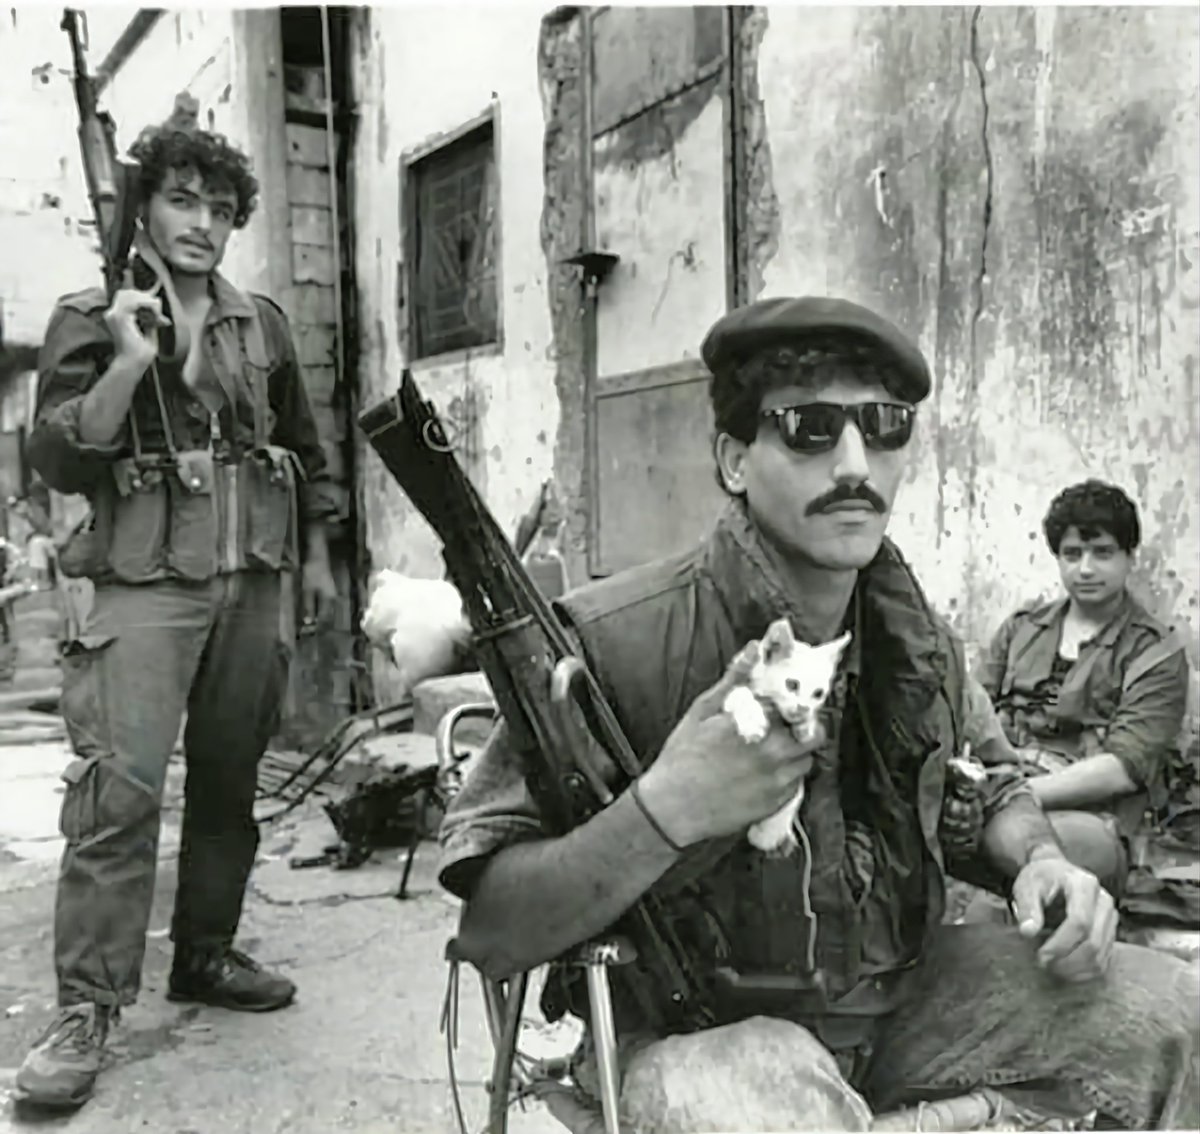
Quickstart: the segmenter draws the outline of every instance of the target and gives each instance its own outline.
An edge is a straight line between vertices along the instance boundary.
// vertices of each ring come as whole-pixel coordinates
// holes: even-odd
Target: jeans
[[[1127,1129],[1196,1129],[1200,1124],[1200,979],[1193,965],[1137,946],[1117,944],[1108,974],[1093,983],[1067,985],[1037,967],[1034,944],[1006,926],[942,926],[915,972],[906,1005],[876,1023],[870,1043],[834,1092],[827,1071],[814,1060],[811,1081],[778,1056],[780,1029],[793,1029],[797,1048],[811,1047],[813,1036],[799,1025],[758,1017],[725,1027],[721,1043],[710,1033],[659,1041],[647,1036],[621,1036],[622,1108],[639,1130],[675,1131],[804,1129],[819,1104],[824,1129],[862,1129],[862,1120],[838,1122],[836,1115],[862,1113],[852,1102],[860,1098],[877,1114],[986,1085],[996,1088],[1051,1088],[1053,1096],[1101,1112]],[[751,1073],[756,1079],[750,1114],[732,1116],[722,1103],[740,1089],[730,1078]],[[594,1057],[585,1051],[576,1075],[581,1088],[595,1099]],[[663,1085],[685,1083],[682,1093]]]

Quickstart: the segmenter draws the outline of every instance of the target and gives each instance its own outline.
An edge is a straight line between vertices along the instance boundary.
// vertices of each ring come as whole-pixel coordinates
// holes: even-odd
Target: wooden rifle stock
[[[607,805],[641,771],[639,762],[594,677],[580,657],[554,611],[534,585],[504,533],[455,458],[443,425],[431,403],[423,400],[410,373],[405,370],[398,394],[362,412],[358,422],[383,464],[441,540],[448,578],[460,593],[474,636],[475,657],[489,682],[549,830],[562,835]],[[638,950],[652,953],[669,984],[669,998],[681,1016],[697,1014],[698,991],[693,968],[653,895],[646,895],[621,922]],[[594,755],[597,744],[616,768],[622,783],[610,787]]]

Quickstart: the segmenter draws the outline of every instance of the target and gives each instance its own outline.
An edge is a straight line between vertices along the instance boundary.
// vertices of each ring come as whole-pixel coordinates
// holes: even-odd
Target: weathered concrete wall
[[[411,368],[423,391],[461,431],[462,459],[505,530],[511,532],[553,470],[560,409],[540,223],[543,203],[543,114],[537,62],[541,12],[536,9],[414,6],[369,9],[356,24],[354,89],[359,111],[353,178],[360,341],[361,402],[365,409],[396,389],[408,357],[400,290],[403,268],[401,165],[405,157],[495,107],[495,140],[499,185],[499,300],[502,344],[414,362]],[[367,544],[373,568],[387,566],[416,576],[437,577],[443,570],[436,538],[370,451],[360,466]]]
[[[0,313],[6,343],[34,347],[39,345],[57,296],[99,279],[99,260],[93,252],[91,232],[79,223],[90,216],[78,153],[73,95],[65,70],[70,62],[68,42],[60,27],[61,9],[25,7],[0,10]]]
[[[61,10],[26,6],[0,14],[0,251],[0,298],[3,302],[7,337],[12,343],[39,343],[55,299],[64,293],[100,281],[100,267],[91,230],[85,227],[91,216],[78,149],[68,41],[59,27]],[[290,282],[286,185],[280,171],[284,158],[282,83],[278,79],[277,11],[201,9],[165,13],[101,92],[100,103],[116,120],[118,149],[123,152],[145,125],[165,119],[178,92],[187,89],[200,100],[203,124],[223,132],[254,155],[262,187],[259,210],[232,242],[224,268],[240,285],[281,295]],[[88,65],[94,73],[133,12],[99,11],[89,21]]]
[[[583,111],[584,49],[581,22],[568,8],[547,15],[539,39],[537,59],[543,117],[541,248],[547,275],[547,297],[553,346],[548,354],[553,363],[559,412],[554,459],[555,484],[565,512],[561,543],[569,579],[586,579],[589,514],[587,508],[587,441],[584,329],[585,304],[579,269],[565,262],[583,248],[587,186],[581,129],[577,128]]]
[[[406,358],[402,302],[401,157],[497,105],[503,346],[415,364],[423,388],[464,431],[463,460],[507,527],[551,474],[568,504],[567,544],[577,579],[588,536],[583,381],[587,327],[578,271],[561,263],[583,247],[586,195],[595,192],[598,247],[620,252],[621,263],[600,292],[597,323],[599,378],[694,356],[701,331],[719,313],[730,267],[744,296],[828,292],[876,306],[913,331],[936,369],[893,530],[940,607],[977,649],[1013,604],[1059,585],[1038,528],[1049,499],[1065,484],[1091,474],[1123,484],[1139,501],[1147,530],[1136,583],[1162,613],[1196,635],[1200,584],[1195,531],[1200,519],[1200,441],[1196,382],[1200,241],[1200,26],[1190,9],[795,8],[747,9],[736,34],[738,247],[726,259],[711,241],[721,227],[702,149],[722,145],[715,99],[647,154],[595,148],[591,185],[583,149],[582,30],[574,9],[555,9],[540,32],[535,10],[372,10],[359,20],[354,83],[360,111],[354,178],[364,406],[394,390]],[[371,562],[429,576],[441,573],[436,541],[368,451],[360,476]]]
[[[1043,511],[1057,489],[1088,474],[1119,482],[1138,499],[1147,529],[1137,582],[1163,612],[1197,628],[1200,467],[1197,391],[1200,195],[1200,24],[1195,10],[1158,8],[864,9],[772,8],[756,65],[781,224],[778,248],[762,272],[765,294],[830,292],[878,305],[916,333],[935,366],[938,387],[925,410],[911,478],[899,502],[895,532],[941,608],[978,644],[1017,600],[1057,586],[1056,572],[1038,532]]]

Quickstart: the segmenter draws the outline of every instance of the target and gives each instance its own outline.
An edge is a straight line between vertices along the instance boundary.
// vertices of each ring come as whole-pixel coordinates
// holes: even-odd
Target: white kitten
[[[791,727],[799,740],[811,739],[817,730],[817,712],[824,705],[836,676],[838,663],[851,639],[849,632],[830,642],[814,647],[795,639],[787,618],[773,622],[760,642],[760,656],[750,673],[747,684],[735,688],[726,698],[723,707],[733,718],[738,733],[746,742],[759,742],[766,737],[770,726],[770,709]],[[798,844],[794,829],[804,794],[803,782],[793,799],[777,812],[749,827],[748,838],[754,846],[773,856],[784,856],[792,853]]]
[[[472,631],[463,611],[462,598],[452,584],[444,580],[415,578],[384,568],[376,576],[370,588],[368,605],[361,618],[361,628],[368,641],[388,655],[399,672],[399,696],[408,696],[418,682],[453,672],[461,654],[470,648]]]

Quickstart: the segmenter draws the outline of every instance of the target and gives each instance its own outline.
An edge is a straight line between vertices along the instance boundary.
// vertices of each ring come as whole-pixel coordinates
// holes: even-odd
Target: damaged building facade
[[[168,111],[175,92],[187,84],[228,134],[254,152],[264,203],[239,242],[234,278],[280,297],[294,322],[329,452],[345,484],[344,633],[351,627],[354,590],[379,566],[428,577],[443,571],[434,537],[351,426],[357,411],[394,392],[407,365],[453,427],[458,454],[509,532],[550,480],[566,510],[563,547],[572,583],[607,574],[694,541],[720,501],[712,474],[706,380],[697,352],[706,328],[731,305],[775,294],[838,294],[884,311],[917,338],[936,374],[891,528],[939,608],[977,649],[1015,603],[1058,587],[1039,524],[1049,500],[1063,485],[1091,474],[1123,485],[1141,505],[1146,535],[1135,582],[1151,604],[1185,631],[1195,661],[1200,593],[1200,432],[1196,365],[1200,335],[1200,19],[1186,8],[441,8],[433,6],[166,13],[128,50],[105,95],[123,120]]]
[[[1039,523],[1054,492],[1087,474],[1121,483],[1139,502],[1147,529],[1136,584],[1196,645],[1200,507],[1197,364],[1200,233],[1200,24],[1194,11],[1162,8],[612,8],[587,11],[375,9],[355,24],[353,71],[358,124],[353,160],[363,402],[393,391],[405,364],[462,431],[464,457],[502,522],[510,527],[549,476],[570,508],[565,547],[573,580],[609,573],[698,537],[717,499],[710,463],[710,422],[698,346],[708,325],[732,304],[777,294],[839,294],[884,311],[918,338],[936,373],[892,529],[940,608],[976,648],[1017,602],[1058,586]],[[463,285],[486,290],[488,319],[470,346],[431,355],[416,328],[444,296],[423,274],[443,241],[443,202],[426,183],[478,162]],[[441,569],[432,537],[369,453],[360,466],[366,544],[372,561],[427,575]]]

